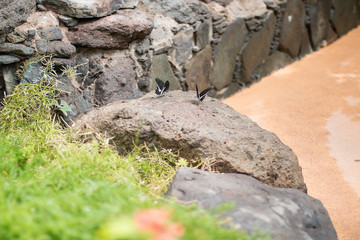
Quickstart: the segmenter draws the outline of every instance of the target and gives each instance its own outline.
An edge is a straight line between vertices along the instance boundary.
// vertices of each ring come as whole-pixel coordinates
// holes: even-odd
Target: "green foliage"
[[[167,190],[172,180],[175,175],[177,170],[181,167],[191,167],[205,169],[210,171],[212,170],[211,165],[212,161],[207,160],[203,159],[197,159],[190,161],[180,157],[178,154],[174,153],[170,150],[166,149],[159,150],[155,148],[151,150],[145,145],[141,146],[134,146],[133,150],[127,157],[127,158],[135,169],[136,173],[141,181],[141,185],[145,186],[148,191],[156,195],[160,195],[164,194]]]
[[[0,238],[10,240],[16,239],[23,240],[33,239],[42,240],[63,239],[92,240],[103,239],[101,233],[112,233],[105,239],[118,239],[108,226],[117,228],[120,219],[131,221],[133,214],[143,209],[165,208],[172,212],[172,220],[182,225],[185,229],[183,239],[261,239],[256,237],[251,238],[234,230],[222,228],[219,222],[212,215],[194,206],[183,207],[170,200],[163,199],[159,196],[149,195],[145,188],[150,187],[152,192],[159,193],[164,192],[178,166],[190,164],[166,150],[151,152],[145,147],[138,147],[126,157],[121,156],[103,139],[84,141],[68,129],[64,129],[55,121],[52,112],[56,90],[48,85],[35,85],[17,86],[12,95],[7,98],[0,115]],[[140,235],[126,239],[144,239]]]

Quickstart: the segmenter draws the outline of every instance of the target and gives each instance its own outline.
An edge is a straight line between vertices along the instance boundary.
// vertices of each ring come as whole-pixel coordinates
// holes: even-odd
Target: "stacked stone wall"
[[[121,99],[137,98],[156,88],[155,77],[170,81],[170,90],[194,90],[196,83],[202,89],[212,86],[211,95],[219,98],[226,97],[244,87],[248,86],[274,71],[334,41],[359,24],[360,20],[360,4],[358,0],[226,0],[157,0],[102,0],[85,2],[76,0],[36,0],[30,1],[16,0],[1,2],[0,21],[0,98],[9,95],[16,84],[29,81],[36,82],[36,78],[41,78],[41,64],[37,68],[38,74],[18,78],[15,73],[20,64],[35,55],[51,55],[56,69],[75,67],[78,73],[74,79],[62,79],[64,83],[71,85],[62,87],[71,92],[66,99],[72,109],[74,117],[91,107],[103,105]]]

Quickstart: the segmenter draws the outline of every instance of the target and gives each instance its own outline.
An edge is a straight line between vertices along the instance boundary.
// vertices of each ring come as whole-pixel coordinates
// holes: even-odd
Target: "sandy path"
[[[258,83],[224,100],[230,106],[254,120],[262,127],[277,134],[282,141],[293,149],[299,160],[308,189],[308,194],[322,201],[330,215],[340,240],[360,240],[360,26],[332,44],[282,69],[263,79]]]

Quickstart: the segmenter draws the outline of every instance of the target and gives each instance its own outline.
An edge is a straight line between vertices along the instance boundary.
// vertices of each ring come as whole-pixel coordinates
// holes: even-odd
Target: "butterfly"
[[[155,78],[155,79],[157,86],[155,92],[158,95],[160,95],[169,90],[170,83],[168,82],[170,81],[166,81],[165,84],[161,79],[157,78]]]
[[[198,87],[196,84],[196,88],[197,98],[201,101],[203,101],[208,92],[213,88],[211,87],[210,87],[204,90],[199,93]]]

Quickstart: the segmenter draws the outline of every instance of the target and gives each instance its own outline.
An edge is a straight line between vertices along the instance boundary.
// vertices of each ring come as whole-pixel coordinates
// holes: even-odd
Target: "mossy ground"
[[[179,166],[188,165],[186,161],[166,150],[151,151],[147,148],[134,146],[134,150],[126,156],[121,156],[109,145],[107,140],[100,138],[84,141],[84,138],[68,129],[64,129],[56,120],[53,113],[55,92],[51,86],[42,86],[37,84],[17,85],[13,94],[6,99],[0,114],[0,233],[1,239],[43,240],[48,239],[90,240],[95,239],[146,239],[150,237],[122,229],[129,223],[131,227],[134,214],[145,209],[164,209],[171,214],[171,220],[182,225],[184,229],[181,239],[263,239],[258,236],[250,237],[235,230],[223,228],[216,217],[194,206],[181,206],[172,201],[161,197],[165,191]]]

